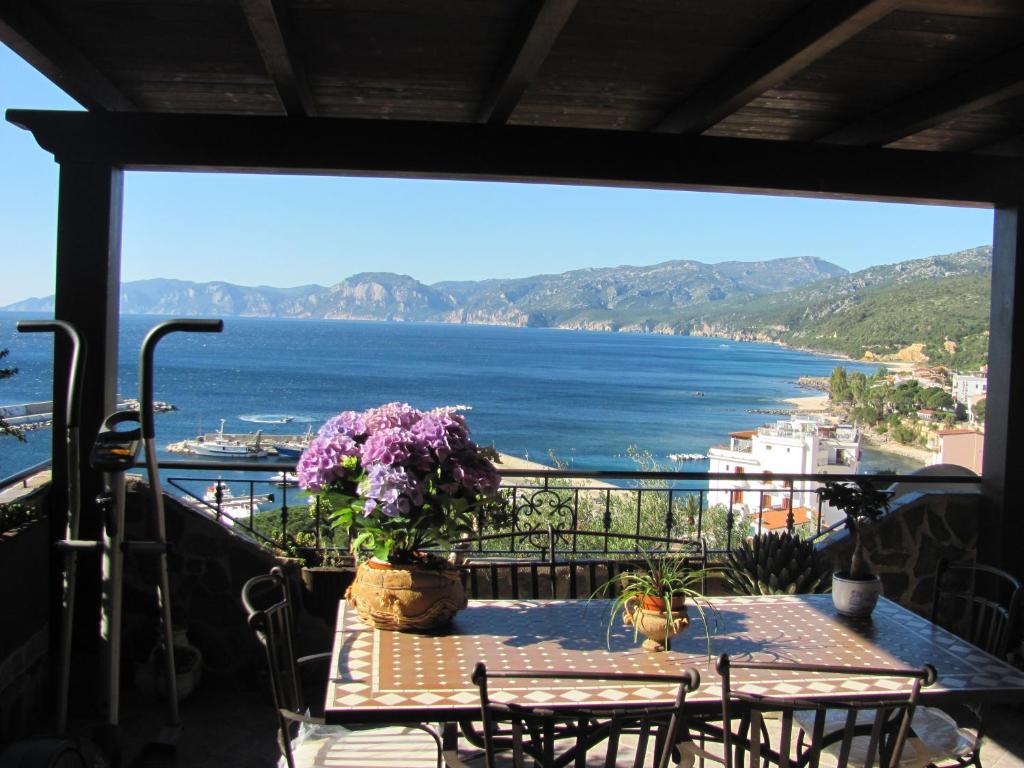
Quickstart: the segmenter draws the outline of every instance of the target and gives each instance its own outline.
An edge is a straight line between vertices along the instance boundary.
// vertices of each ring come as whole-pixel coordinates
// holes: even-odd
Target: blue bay
[[[550,451],[576,469],[636,469],[626,450],[633,444],[668,465],[668,453],[706,453],[710,445],[724,442],[729,432],[781,418],[749,411],[784,407],[783,399],[809,393],[795,385],[800,375],[828,376],[837,360],[771,345],[691,337],[463,325],[227,318],[223,334],[171,335],[157,348],[156,398],[173,403],[179,410],[157,416],[158,440],[161,446],[215,430],[223,417],[227,432],[297,433],[305,430],[304,418],[317,425],[336,412],[400,399],[420,408],[457,404],[473,406],[468,420],[475,439],[506,453],[547,463]],[[51,346],[48,336],[16,334],[14,321],[33,317],[0,312],[0,348],[10,348],[9,364],[20,368],[18,376],[0,383],[0,404],[50,400]],[[123,316],[118,390],[126,397],[137,397],[138,348],[147,330],[165,317]],[[0,439],[0,478],[49,457],[50,430],[31,431],[25,444]],[[866,451],[862,471],[913,468],[906,460]],[[286,414],[298,417],[290,424],[258,425],[238,417],[253,414]],[[706,470],[706,462],[688,462],[685,470]],[[845,366],[870,372],[873,367],[845,362]]]

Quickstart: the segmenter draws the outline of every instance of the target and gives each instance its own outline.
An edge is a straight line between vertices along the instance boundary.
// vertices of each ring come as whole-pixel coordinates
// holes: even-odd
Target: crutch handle
[[[79,395],[85,363],[87,347],[85,342],[74,325],[65,321],[55,320],[41,320],[39,321],[18,321],[15,326],[19,332],[51,332],[65,335],[71,346],[71,357],[68,382],[65,421],[67,428],[78,428],[80,420],[80,402]]]
[[[219,319],[177,319],[161,323],[152,328],[144,339],[140,355],[140,407],[142,426],[142,435],[144,439],[154,438],[155,433],[153,401],[154,397],[153,380],[153,361],[155,349],[161,339],[172,332],[221,332],[223,328],[223,321]]]

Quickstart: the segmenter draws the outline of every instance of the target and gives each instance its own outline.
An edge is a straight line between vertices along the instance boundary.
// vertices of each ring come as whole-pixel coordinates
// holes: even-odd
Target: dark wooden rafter
[[[505,54],[493,80],[481,103],[476,120],[481,123],[502,124],[508,120],[526,89],[535,77],[577,4],[577,0],[539,0],[530,10]]]
[[[821,137],[822,142],[863,146],[882,146],[935,126],[957,114],[975,111],[1020,94],[1024,93],[1024,47],[1018,47],[1003,53],[979,66],[959,74],[950,79],[937,83],[918,93],[902,99],[888,107]]]
[[[134,170],[187,170],[322,173],[392,177],[520,181],[813,195],[863,199],[992,204],[1015,200],[1024,186],[1024,160],[957,154],[696,136],[677,136],[621,131],[380,120],[309,119],[208,115],[110,114],[9,110],[6,119],[33,132],[37,142],[60,162],[72,161],[113,165]]]
[[[240,0],[240,4],[267,70],[275,85],[281,103],[288,116],[316,116],[316,109],[303,65],[297,55],[298,47],[294,44],[286,6],[279,0]]]
[[[87,109],[113,111],[135,111],[137,106],[77,48],[38,11],[34,3],[23,0],[0,0],[0,40]]]
[[[897,0],[815,0],[789,19],[759,44],[755,45],[690,95],[654,126],[652,130],[670,133],[699,134],[721,121],[775,85],[785,80],[888,14],[897,4]]]

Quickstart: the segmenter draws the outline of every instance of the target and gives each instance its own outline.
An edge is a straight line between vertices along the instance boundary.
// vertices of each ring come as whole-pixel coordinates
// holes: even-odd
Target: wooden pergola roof
[[[1010,484],[1024,462],[1024,398],[1012,397],[1024,378],[1024,65],[1024,0],[144,0],[0,0],[0,38],[87,108],[82,113],[8,111],[7,119],[28,129],[61,165],[55,315],[82,326],[90,348],[82,431],[91,435],[115,401],[123,170],[186,169],[414,176],[747,191],[995,206],[988,410],[984,476],[983,556],[1024,569]],[[62,446],[55,436],[54,486],[60,488]]]
[[[347,118],[378,121],[425,121],[695,135],[797,143],[1024,156],[1024,4],[1016,0],[617,0],[269,0],[4,0],[0,5],[0,38],[91,111]]]

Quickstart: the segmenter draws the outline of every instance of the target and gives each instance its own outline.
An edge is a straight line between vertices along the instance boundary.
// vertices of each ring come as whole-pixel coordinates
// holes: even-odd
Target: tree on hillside
[[[15,437],[21,441],[25,440],[22,430],[7,423],[8,422],[0,416],[0,435],[7,435]],[[0,367],[0,380],[11,378],[18,373],[18,369],[11,367]],[[9,350],[4,349],[0,351],[0,361],[9,354]]]
[[[847,402],[852,402],[853,396],[849,384],[845,368],[840,366],[833,369],[830,379],[829,388],[829,395],[831,400],[836,403]]]
[[[973,408],[973,414],[977,422],[982,425],[985,423],[986,405],[986,399],[984,398],[976,403]]]
[[[950,393],[939,387],[928,387],[923,392],[923,405],[929,409],[938,410],[949,410],[953,408],[955,402]]]

